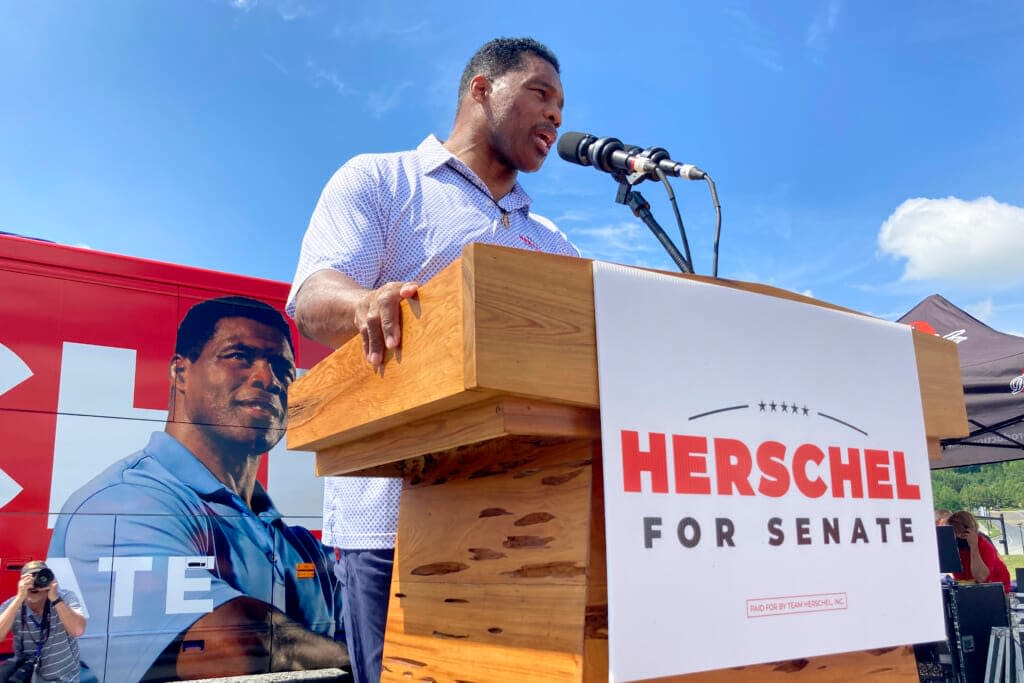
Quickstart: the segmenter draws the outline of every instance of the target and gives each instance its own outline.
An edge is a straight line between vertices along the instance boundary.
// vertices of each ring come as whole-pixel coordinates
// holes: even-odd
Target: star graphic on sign
[[[806,416],[809,414],[809,410],[805,405],[802,409],[803,414]]]
[[[788,412],[788,407],[786,403],[784,401],[781,405],[782,409],[783,414],[784,413]]]
[[[761,412],[765,412],[766,404],[763,400],[758,404]]]
[[[799,413],[799,410],[796,402],[793,402],[791,406],[791,412],[795,415]]]
[[[770,405],[771,411],[774,412],[776,411],[777,405],[773,400],[769,405]]]

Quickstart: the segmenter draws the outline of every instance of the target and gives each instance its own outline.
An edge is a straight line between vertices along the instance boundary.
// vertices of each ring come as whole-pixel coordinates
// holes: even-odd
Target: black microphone
[[[584,166],[593,166],[599,170],[610,173],[621,170],[631,173],[641,173],[657,180],[657,169],[670,176],[675,176],[690,180],[700,180],[705,178],[707,174],[693,164],[684,164],[671,160],[667,151],[662,148],[654,147],[643,149],[630,145],[624,145],[620,140],[611,137],[599,138],[589,134],[577,132],[566,132],[559,137],[557,148],[559,156],[567,161]]]

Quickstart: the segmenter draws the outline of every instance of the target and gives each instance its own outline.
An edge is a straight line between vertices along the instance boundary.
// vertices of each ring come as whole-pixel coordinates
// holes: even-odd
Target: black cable
[[[716,213],[716,224],[713,249],[713,277],[718,278],[718,265],[719,243],[721,228],[721,208],[717,194],[716,187],[714,182],[709,175],[705,173],[704,178],[708,184],[714,206]]]
[[[674,212],[682,243],[685,258],[690,267],[690,273],[695,272],[693,268],[693,262],[684,226],[673,189],[666,176],[660,167],[656,167],[655,170],[658,177],[665,187]]]
[[[682,273],[693,273],[692,266],[679,251],[669,237],[657,222],[652,213],[649,205],[641,193],[632,190],[628,183],[621,183],[619,192],[616,201],[624,204],[633,211],[634,215],[641,219],[648,227],[665,249]]]

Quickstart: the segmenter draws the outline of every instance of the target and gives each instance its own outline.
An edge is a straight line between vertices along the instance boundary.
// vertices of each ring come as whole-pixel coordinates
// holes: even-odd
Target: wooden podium
[[[289,396],[288,448],[317,451],[317,475],[404,476],[382,680],[487,683],[498,681],[608,681],[607,601],[598,388],[591,261],[483,245],[470,245],[459,259],[421,289],[418,299],[403,305],[403,344],[377,372],[364,361],[358,339],[341,348],[293,384]],[[905,646],[679,676],[658,681],[783,681],[918,680],[913,650]],[[939,439],[967,434],[967,426],[956,348],[950,341],[913,332],[930,456],[939,456]],[[759,285],[685,276],[769,295],[838,308],[800,295]]]

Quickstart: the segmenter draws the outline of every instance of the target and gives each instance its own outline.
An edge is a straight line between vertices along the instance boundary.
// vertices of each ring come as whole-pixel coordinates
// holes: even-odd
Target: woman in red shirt
[[[1008,569],[999,556],[995,547],[988,537],[979,533],[976,519],[969,511],[961,510],[950,516],[947,523],[954,528],[958,541],[959,550],[963,571],[952,574],[956,580],[973,580],[978,583],[993,582],[1001,582],[1006,593],[1010,593],[1010,577]]]

